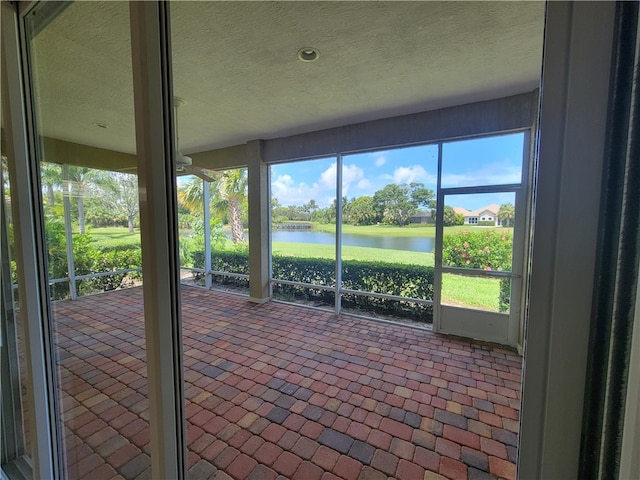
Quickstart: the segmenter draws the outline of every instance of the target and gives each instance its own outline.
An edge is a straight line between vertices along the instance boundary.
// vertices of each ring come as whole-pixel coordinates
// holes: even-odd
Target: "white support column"
[[[31,463],[33,467],[32,478],[64,478],[61,471],[60,443],[56,402],[52,334],[49,323],[50,319],[46,269],[46,250],[42,221],[42,205],[38,174],[38,161],[35,154],[35,145],[28,141],[31,123],[27,111],[29,92],[23,89],[22,62],[18,29],[18,16],[13,5],[0,1],[1,43],[2,103],[10,178],[15,242],[15,257],[17,266],[20,297],[20,313],[23,323],[26,366],[27,396],[31,441]]]
[[[340,314],[341,310],[342,266],[342,187],[342,154],[338,154],[336,161],[336,219],[335,238],[336,254],[335,277],[336,281],[335,290],[335,313]]]
[[[442,259],[443,237],[444,205],[444,197],[441,193],[442,161],[443,159],[443,147],[442,143],[438,143],[437,177],[436,196],[435,240],[434,257],[434,265],[433,276],[434,280],[433,291],[432,323],[434,332],[439,332],[441,325],[441,300],[442,278]]]
[[[249,249],[250,293],[249,300],[256,303],[263,303],[270,300],[270,285],[269,280],[271,275],[270,246],[270,190],[268,170],[268,165],[262,161],[262,143],[259,139],[247,143],[248,189],[249,215]]]
[[[212,277],[210,273],[212,269],[211,248],[211,232],[210,209],[210,183],[205,180],[202,180],[203,184],[203,210],[204,232],[204,242],[205,240],[204,250],[205,260],[204,258],[205,280],[205,286],[209,291],[212,286]]]
[[[62,165],[63,206],[65,226],[66,248],[70,294],[71,299],[73,300],[77,299],[76,281],[75,274],[75,264],[73,250],[73,237],[70,207],[68,165]]]
[[[149,398],[152,478],[181,480],[186,478],[186,447],[180,311],[178,235],[175,172],[175,150],[173,130],[173,98],[171,86],[171,66],[168,3],[139,1],[130,3],[134,91],[141,225],[144,306]]]

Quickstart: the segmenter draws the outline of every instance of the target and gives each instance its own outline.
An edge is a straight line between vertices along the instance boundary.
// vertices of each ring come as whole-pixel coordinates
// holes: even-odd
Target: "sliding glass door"
[[[124,477],[135,478],[150,467],[146,358],[143,310],[138,188],[134,114],[129,6],[122,2],[79,2],[62,4],[42,2],[26,18],[29,63],[32,76],[32,92],[41,203],[37,207],[43,218],[48,278],[49,328],[52,340],[54,383],[63,473],[67,479]]]

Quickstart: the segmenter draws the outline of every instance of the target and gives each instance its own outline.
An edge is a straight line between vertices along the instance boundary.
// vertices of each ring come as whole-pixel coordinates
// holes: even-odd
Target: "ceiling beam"
[[[535,91],[508,97],[419,113],[365,122],[280,138],[263,140],[263,161],[270,163],[309,158],[316,158],[343,153],[384,148],[498,133],[530,128],[537,115],[538,95]],[[44,137],[42,141],[45,162],[49,162],[131,173],[136,173],[136,155]],[[213,170],[247,167],[247,144],[238,145],[189,154],[195,166]]]

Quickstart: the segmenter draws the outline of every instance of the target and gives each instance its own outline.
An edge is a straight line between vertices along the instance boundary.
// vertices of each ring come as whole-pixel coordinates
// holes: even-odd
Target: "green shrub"
[[[488,270],[496,270],[511,271],[513,235],[511,230],[478,230],[476,231],[465,231],[444,235],[443,240],[443,265],[447,266]],[[510,288],[510,279],[500,279],[499,310],[504,313],[509,310]]]
[[[140,247],[127,250],[114,249],[109,251],[96,251],[97,255],[88,273],[98,273],[138,268],[141,267],[142,260]],[[142,272],[128,272],[80,280],[78,283],[78,293],[85,294],[106,291],[129,287],[134,285],[136,280],[142,278]]]
[[[499,306],[499,312],[508,312],[510,305],[510,294],[511,280],[508,278],[501,278],[500,281]]]
[[[141,267],[141,250],[139,244],[123,245],[116,245],[100,249],[95,247],[90,234],[73,234],[73,249],[75,272],[75,276],[136,268]],[[52,279],[69,278],[66,250],[66,237],[64,223],[58,216],[51,215],[46,217],[45,226],[48,260],[48,277]],[[133,285],[137,279],[141,278],[141,272],[130,272],[87,279],[78,280],[76,286],[79,294],[85,294],[111,290],[127,287]],[[69,297],[69,285],[67,281],[50,285],[50,295],[52,300],[58,300]]]
[[[373,292],[420,299],[433,300],[433,268],[429,267],[379,262],[344,261],[342,276],[343,288],[365,292]],[[272,256],[272,270],[273,278],[329,287],[335,286],[335,261],[321,258],[303,258],[284,256]],[[418,303],[376,298],[355,294],[343,294],[343,303],[346,308],[353,308],[362,311],[413,319],[430,323],[433,317],[432,306]],[[334,291],[304,286],[276,284],[272,287],[274,296],[291,300],[295,299],[328,305],[334,305]],[[237,273],[249,274],[248,261],[248,254],[243,252],[213,252],[212,257],[213,270]],[[213,277],[214,283],[242,287],[246,287],[246,280],[223,276]],[[194,258],[198,256],[204,258],[204,252],[194,252]]]
[[[480,230],[476,231],[465,231],[443,235],[443,265],[458,267],[488,270],[510,270],[511,266],[513,236],[511,231],[507,230],[496,231],[492,230]]]

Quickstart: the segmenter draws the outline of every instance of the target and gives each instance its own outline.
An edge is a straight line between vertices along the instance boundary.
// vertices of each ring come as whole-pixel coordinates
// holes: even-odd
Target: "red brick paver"
[[[191,287],[182,287],[184,371],[190,478],[367,480],[392,478],[407,479],[439,478],[514,477],[519,413],[521,358],[509,350],[477,342],[442,336],[425,330],[355,318],[275,302],[259,305],[249,303],[245,297]],[[151,478],[142,291],[140,287],[54,303],[56,348],[65,443],[65,460],[69,478]]]

